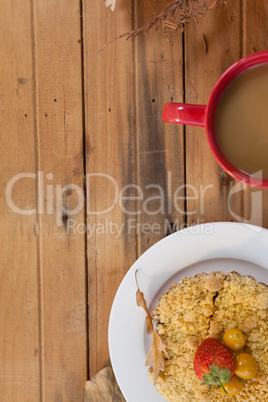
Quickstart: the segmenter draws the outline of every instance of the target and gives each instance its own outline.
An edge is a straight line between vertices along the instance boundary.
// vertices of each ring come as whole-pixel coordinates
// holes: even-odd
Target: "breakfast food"
[[[164,371],[159,373],[155,386],[159,393],[168,401],[185,402],[217,402],[231,399],[235,401],[268,401],[268,287],[249,276],[243,276],[235,272],[225,273],[216,271],[208,275],[203,273],[199,274],[194,277],[187,277],[175,284],[160,298],[159,303],[152,311],[152,316],[156,323],[156,331],[166,343],[165,366]],[[214,384],[211,388],[200,380],[194,370],[194,357],[199,346],[206,338],[214,338],[222,342],[234,345],[234,349],[229,347],[235,359],[238,355],[245,362],[245,355],[250,355],[257,364],[257,371],[251,379],[238,379],[234,374],[226,388],[240,391],[226,394]],[[237,334],[240,334],[241,347],[237,346],[232,337],[237,339]],[[149,369],[149,376],[152,380],[152,373]]]
[[[195,354],[194,359],[194,370],[197,377],[201,380],[203,385],[208,385],[211,389],[211,386],[216,385],[222,389],[227,394],[224,384],[229,382],[233,376],[236,368],[236,362],[234,357],[230,350],[221,342],[215,338],[206,338],[201,344],[198,348]]]
[[[245,344],[245,337],[243,333],[240,329],[232,328],[233,329],[229,329],[224,333],[223,338],[223,342],[229,349],[233,351],[240,350]]]

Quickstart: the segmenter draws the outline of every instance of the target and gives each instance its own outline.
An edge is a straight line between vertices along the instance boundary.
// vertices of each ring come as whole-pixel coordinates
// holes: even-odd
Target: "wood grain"
[[[139,255],[160,239],[174,231],[184,227],[185,192],[184,179],[184,132],[182,126],[162,122],[161,116],[164,103],[172,101],[182,102],[184,94],[183,81],[183,59],[182,36],[180,32],[175,35],[170,34],[171,44],[165,38],[160,25],[157,31],[153,27],[150,31],[148,39],[143,33],[138,37],[135,43],[136,67],[136,104],[137,126],[137,162],[138,182],[143,194],[143,199],[139,205],[140,213],[137,217],[139,246],[138,251]],[[136,27],[140,27],[152,17],[159,14],[166,7],[166,1],[152,2],[137,1]]]
[[[99,53],[99,49],[109,40],[118,35],[132,29],[132,9],[129,5],[129,1],[122,0],[114,13],[104,9],[102,2],[84,2],[84,61],[85,95],[86,165],[88,177],[87,184],[87,221],[88,225],[87,242],[89,305],[89,363],[91,376],[109,363],[108,341],[107,337],[109,316],[113,299],[122,278],[136,258],[136,239],[135,226],[132,228],[132,220],[136,218],[137,190],[134,186],[136,182],[136,143],[135,139],[136,121],[134,95],[134,77],[135,73],[133,43],[123,39],[108,46],[103,52]]]
[[[39,228],[41,272],[41,305],[43,362],[42,360],[43,399],[49,401],[81,401],[83,396],[83,384],[87,378],[87,337],[85,247],[85,235],[83,230],[85,223],[84,180],[83,125],[82,69],[81,36],[81,13],[79,1],[67,0],[61,3],[57,1],[46,0],[34,3],[35,53],[37,118],[37,147],[38,169],[41,173],[38,187],[43,189],[43,209],[40,213]]]
[[[171,101],[206,104],[213,86],[223,71],[242,56],[266,49],[268,44],[267,25],[268,5],[266,0],[228,0],[228,6],[211,11],[197,23],[190,21],[184,33],[170,34],[172,45],[166,41],[160,26],[149,31],[149,38],[142,34],[133,40],[122,39],[111,44],[100,53],[100,48],[113,37],[138,27],[165,8],[167,1],[117,0],[115,12],[105,8],[104,1],[56,0],[27,0],[23,2],[3,0],[1,9],[0,38],[0,111],[1,161],[0,180],[2,191],[0,203],[2,213],[0,231],[1,248],[0,295],[0,400],[16,402],[37,401],[82,401],[85,381],[109,364],[108,325],[111,306],[118,287],[125,274],[139,255],[164,236],[185,226],[212,221],[232,221],[247,222],[268,227],[268,191],[241,186],[218,166],[211,153],[203,129],[162,123],[161,114],[164,103]],[[5,195],[12,177],[28,173],[15,183]]]
[[[256,52],[260,51],[267,50],[268,40],[267,24],[268,6],[267,2],[264,0],[257,0],[253,1],[243,0],[243,40],[243,56]]]
[[[29,2],[13,1],[12,6],[8,0],[1,3],[0,46],[1,61],[0,68],[1,83],[0,88],[0,108],[1,142],[0,153],[1,167],[0,172],[1,194],[0,202],[1,210],[0,240],[1,244],[0,291],[0,400],[17,402],[23,400],[38,401],[40,393],[39,386],[39,322],[38,313],[39,309],[38,286],[38,245],[34,230],[37,217],[33,210],[30,216],[25,214],[36,207],[36,182],[34,175],[36,170],[34,125],[35,111],[33,93],[34,89],[32,60],[31,9]],[[26,178],[22,175],[26,172],[30,173],[34,176]]]
[[[173,196],[177,187],[181,186],[182,197],[184,194],[184,186],[183,129],[172,126],[164,126],[161,119],[161,110],[165,101],[182,99],[182,66],[180,62],[182,44],[180,35],[175,39],[173,48],[163,37],[162,32],[151,32],[150,40],[143,36],[136,40],[126,42],[122,40],[111,45],[98,55],[97,52],[107,40],[118,34],[131,30],[133,16],[136,26],[142,25],[146,20],[164,7],[164,1],[160,1],[157,7],[138,2],[135,8],[135,14],[131,15],[128,2],[122,2],[115,16],[108,13],[98,31],[89,28],[94,27],[92,19],[104,12],[98,4],[91,15],[86,4],[84,9],[85,89],[87,149],[93,149],[87,160],[87,172],[109,175],[101,181],[99,176],[87,186],[89,196],[88,203],[92,209],[96,208],[100,211],[107,209],[114,200],[114,185],[110,179],[116,179],[116,184],[126,199],[119,201],[111,211],[103,214],[93,214],[87,217],[91,227],[111,222],[122,228],[122,233],[119,238],[110,233],[96,235],[96,231],[88,240],[89,300],[90,321],[94,324],[89,328],[90,350],[90,367],[91,375],[108,363],[108,354],[106,337],[108,318],[114,294],[125,272],[139,255],[155,242],[165,236],[165,232],[177,219],[180,224],[184,222],[184,200],[178,200],[178,212],[174,210],[174,201],[167,198]],[[96,55],[96,63],[92,66],[90,62],[91,55]],[[102,312],[103,320],[100,320],[96,305]],[[113,20],[116,28],[110,26]],[[159,50],[158,40],[162,44]],[[109,282],[112,274],[113,283]]]
[[[227,6],[211,11],[197,23],[192,21],[187,25],[185,35],[185,68],[186,102],[206,104],[213,86],[224,71],[232,64],[240,58],[240,1],[230,0]],[[198,223],[221,221],[244,220],[244,193],[237,182],[222,170],[215,160],[209,147],[204,129],[187,126],[186,131],[186,181],[189,186],[187,193],[187,220],[190,225]],[[206,41],[206,47],[204,47],[204,37]]]

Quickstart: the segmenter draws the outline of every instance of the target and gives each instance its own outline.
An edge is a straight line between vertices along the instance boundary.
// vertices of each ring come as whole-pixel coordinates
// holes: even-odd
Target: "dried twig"
[[[204,15],[210,10],[216,7],[226,4],[228,0],[177,0],[170,2],[167,6],[160,14],[155,17],[153,17],[142,26],[138,28],[115,37],[104,45],[100,50],[101,51],[113,42],[126,36],[126,40],[131,38],[135,38],[139,33],[144,32],[147,37],[149,31],[154,25],[156,30],[160,24],[162,27],[164,37],[171,43],[171,42],[167,34],[167,29],[174,32],[179,30],[183,31],[187,22],[188,22],[191,17],[196,21],[197,21],[199,17]]]

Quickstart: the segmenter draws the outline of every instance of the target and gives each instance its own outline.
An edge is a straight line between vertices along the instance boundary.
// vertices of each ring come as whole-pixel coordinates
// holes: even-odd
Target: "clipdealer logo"
[[[86,178],[87,195],[82,187],[72,183],[64,185],[53,183],[54,177],[52,173],[45,174],[42,170],[36,173],[24,172],[13,176],[6,185],[5,196],[7,204],[11,211],[17,214],[26,216],[38,214],[46,214],[51,215],[56,214],[56,226],[63,226],[63,215],[68,215],[67,230],[74,233],[88,233],[88,235],[108,233],[118,237],[125,231],[138,229],[138,220],[134,218],[141,214],[151,216],[161,215],[166,216],[171,214],[175,211],[181,215],[197,216],[195,224],[203,223],[201,217],[205,214],[207,206],[206,202],[209,198],[213,185],[195,187],[189,184],[182,184],[176,188],[172,188],[172,171],[167,171],[167,181],[165,189],[158,184],[149,184],[142,188],[136,184],[131,183],[120,188],[113,176],[103,173],[87,173]],[[239,182],[229,189],[228,198],[228,210],[231,216],[238,222],[245,224],[262,225],[262,191],[258,189],[246,194],[251,198],[242,197],[244,204],[243,209],[247,209],[247,220],[232,209],[232,202],[234,195],[247,189],[245,183]],[[23,184],[26,179],[33,180],[37,191],[37,205],[30,209],[19,207],[16,203],[14,195],[14,186]],[[105,192],[108,187],[112,190],[109,205],[104,206],[100,209],[94,208],[91,202],[93,196],[92,191],[98,188]],[[103,223],[89,225],[82,222],[76,222],[75,217],[86,207],[87,216],[103,216]],[[146,222],[139,229],[145,234],[158,234],[162,227],[157,221],[152,223],[152,217]],[[120,208],[122,214],[127,215],[127,225],[111,221],[108,214],[116,207]],[[183,211],[186,196],[190,200],[198,201],[193,205],[199,205],[198,210]],[[68,205],[66,199],[72,193],[76,201]],[[183,229],[179,225],[175,224],[176,230]],[[165,225],[170,225],[167,219]],[[88,198],[85,204],[85,197]]]

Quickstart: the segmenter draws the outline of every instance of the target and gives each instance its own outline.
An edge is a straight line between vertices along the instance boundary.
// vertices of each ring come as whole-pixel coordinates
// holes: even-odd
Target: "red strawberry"
[[[203,380],[203,384],[209,385],[210,389],[212,385],[216,385],[224,390],[225,393],[227,393],[225,389],[222,384],[224,383],[228,383],[232,376],[234,372],[235,368],[235,359],[230,350],[222,343],[218,340],[213,338],[206,338],[201,344],[198,348],[195,355],[194,360],[194,369],[197,376],[200,380]]]

